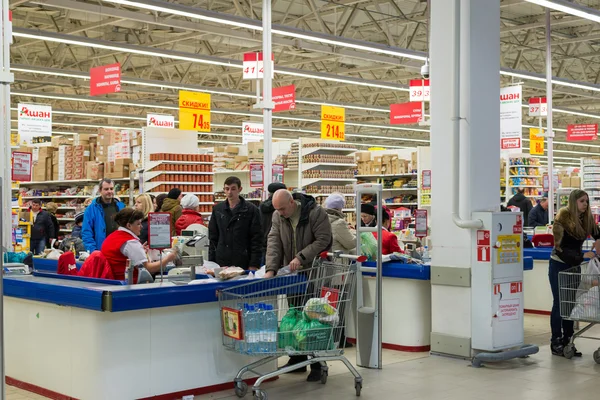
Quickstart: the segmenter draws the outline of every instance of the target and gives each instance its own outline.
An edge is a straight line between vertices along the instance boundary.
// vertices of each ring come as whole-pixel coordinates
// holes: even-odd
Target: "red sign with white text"
[[[567,141],[587,141],[596,140],[598,131],[598,124],[573,124],[567,126]]]
[[[17,181],[26,182],[31,181],[32,171],[32,153],[18,152],[12,152],[12,164],[11,162],[12,169],[12,180]]]
[[[477,261],[480,262],[490,262],[491,260],[491,250],[490,246],[477,246]]]
[[[504,138],[502,139],[501,140],[501,149],[505,150],[508,149],[520,149],[521,147],[521,139],[519,138]]]
[[[119,92],[121,91],[121,67],[119,63],[92,68],[90,70],[90,95],[93,96]]]
[[[407,102],[409,103],[395,104],[390,104],[390,124],[415,124],[421,121],[423,117],[422,108],[422,104],[419,102]]]
[[[295,85],[289,85],[287,86],[277,87],[272,89],[272,101],[276,104],[272,112],[277,112],[294,110],[296,106],[295,99]]]
[[[490,246],[490,239],[491,235],[489,230],[478,230],[477,233],[477,245],[480,246]]]

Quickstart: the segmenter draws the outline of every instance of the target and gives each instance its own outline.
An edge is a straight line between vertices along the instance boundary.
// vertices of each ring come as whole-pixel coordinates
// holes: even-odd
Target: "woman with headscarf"
[[[346,254],[351,254],[355,253],[356,245],[356,235],[350,229],[346,220],[346,218],[342,211],[345,205],[346,201],[344,196],[337,193],[333,193],[325,200],[325,211],[327,212],[331,226],[333,239],[332,248],[333,251],[341,251]]]
[[[162,204],[161,211],[163,212],[167,212],[171,214],[171,235],[174,236],[176,235],[175,222],[181,217],[182,213],[182,208],[180,204],[180,200],[182,196],[181,190],[177,188],[172,188],[169,192],[164,200]]]
[[[204,222],[202,216],[199,212],[199,200],[197,196],[193,194],[186,194],[181,200],[182,214],[176,222],[175,226],[177,235],[181,235],[181,232],[191,225],[194,224],[199,224],[204,225]]]

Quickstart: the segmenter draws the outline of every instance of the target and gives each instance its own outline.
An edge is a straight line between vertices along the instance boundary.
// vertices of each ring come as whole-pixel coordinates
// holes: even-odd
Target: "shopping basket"
[[[307,366],[313,363],[321,363],[321,383],[326,384],[328,375],[327,361],[342,361],[354,376],[356,397],[361,395],[362,378],[355,368],[343,355],[344,343],[340,343],[346,323],[346,313],[350,312],[357,276],[357,261],[362,261],[364,257],[324,252],[314,260],[312,267],[297,274],[259,280],[218,291],[224,346],[230,351],[262,358],[241,368],[234,379],[235,394],[239,397],[245,397],[249,386],[241,379],[249,371],[259,376],[252,388],[255,400],[267,400],[267,393],[259,388],[263,381]],[[277,360],[280,356],[306,355],[310,357],[307,361],[277,369],[265,374],[255,371],[258,367]]]
[[[559,273],[559,290],[560,312],[562,318],[578,322],[589,323],[586,326],[576,332],[571,339],[570,343],[565,346],[564,351],[564,356],[569,359],[575,355],[575,348],[574,344],[575,338],[581,338],[599,340],[594,337],[583,336],[589,329],[600,322],[600,274],[590,271],[590,263],[586,262],[579,266],[568,269]],[[593,357],[596,363],[600,364],[600,348],[593,353]]]

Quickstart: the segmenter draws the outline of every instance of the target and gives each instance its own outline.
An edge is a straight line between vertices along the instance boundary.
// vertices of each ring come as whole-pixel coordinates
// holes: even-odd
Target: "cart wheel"
[[[362,383],[358,382],[355,383],[356,396],[359,397],[360,397],[362,388]]]
[[[575,349],[573,344],[568,344],[568,345],[564,347],[563,354],[565,358],[570,359],[574,357],[575,353]]]
[[[254,392],[253,390],[254,400],[268,400],[268,398],[267,393],[261,390],[255,390]]]
[[[242,398],[246,396],[248,390],[248,386],[246,382],[242,381],[239,381],[235,382],[235,393],[237,397]]]
[[[328,375],[328,371],[324,369],[321,372],[321,382],[322,384],[326,384],[327,383]]]
[[[594,361],[598,364],[600,364],[600,349],[599,349],[597,350],[593,353],[593,355]]]

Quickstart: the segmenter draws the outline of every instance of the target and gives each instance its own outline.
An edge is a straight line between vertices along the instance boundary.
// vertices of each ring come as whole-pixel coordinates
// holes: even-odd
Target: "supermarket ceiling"
[[[213,132],[201,140],[241,142],[241,122],[254,119],[255,88],[252,82],[242,79],[241,62],[244,53],[261,50],[261,0],[180,0],[176,1],[144,0],[10,0],[15,37],[10,56],[16,81],[13,87],[12,108],[19,102],[51,103],[55,112],[55,132],[93,132],[95,126],[142,127],[148,112],[177,114],[178,89],[212,91]],[[428,18],[427,1],[363,0],[274,0],[272,4],[274,29],[273,42],[276,71],[274,86],[295,84],[298,107],[291,113],[275,114],[274,137],[318,136],[320,104],[339,104],[346,107],[348,140],[370,144],[405,146],[427,145],[429,130],[417,126],[397,128],[389,126],[389,104],[408,101],[407,81],[420,77],[419,71],[428,50]],[[564,131],[568,123],[597,123],[600,115],[600,26],[591,20],[552,11],[553,74],[568,84],[554,85],[554,106],[563,111],[555,114],[557,162],[571,162],[582,155],[600,152],[600,146],[566,144]],[[501,3],[501,80],[503,84],[524,82],[524,98],[545,94],[545,83],[538,78],[545,72],[545,42],[544,9],[527,1],[505,0]],[[120,93],[90,98],[88,77],[90,67],[121,62],[123,86]],[[577,1],[583,6],[600,9],[600,1]],[[524,108],[524,124],[537,125]]]

